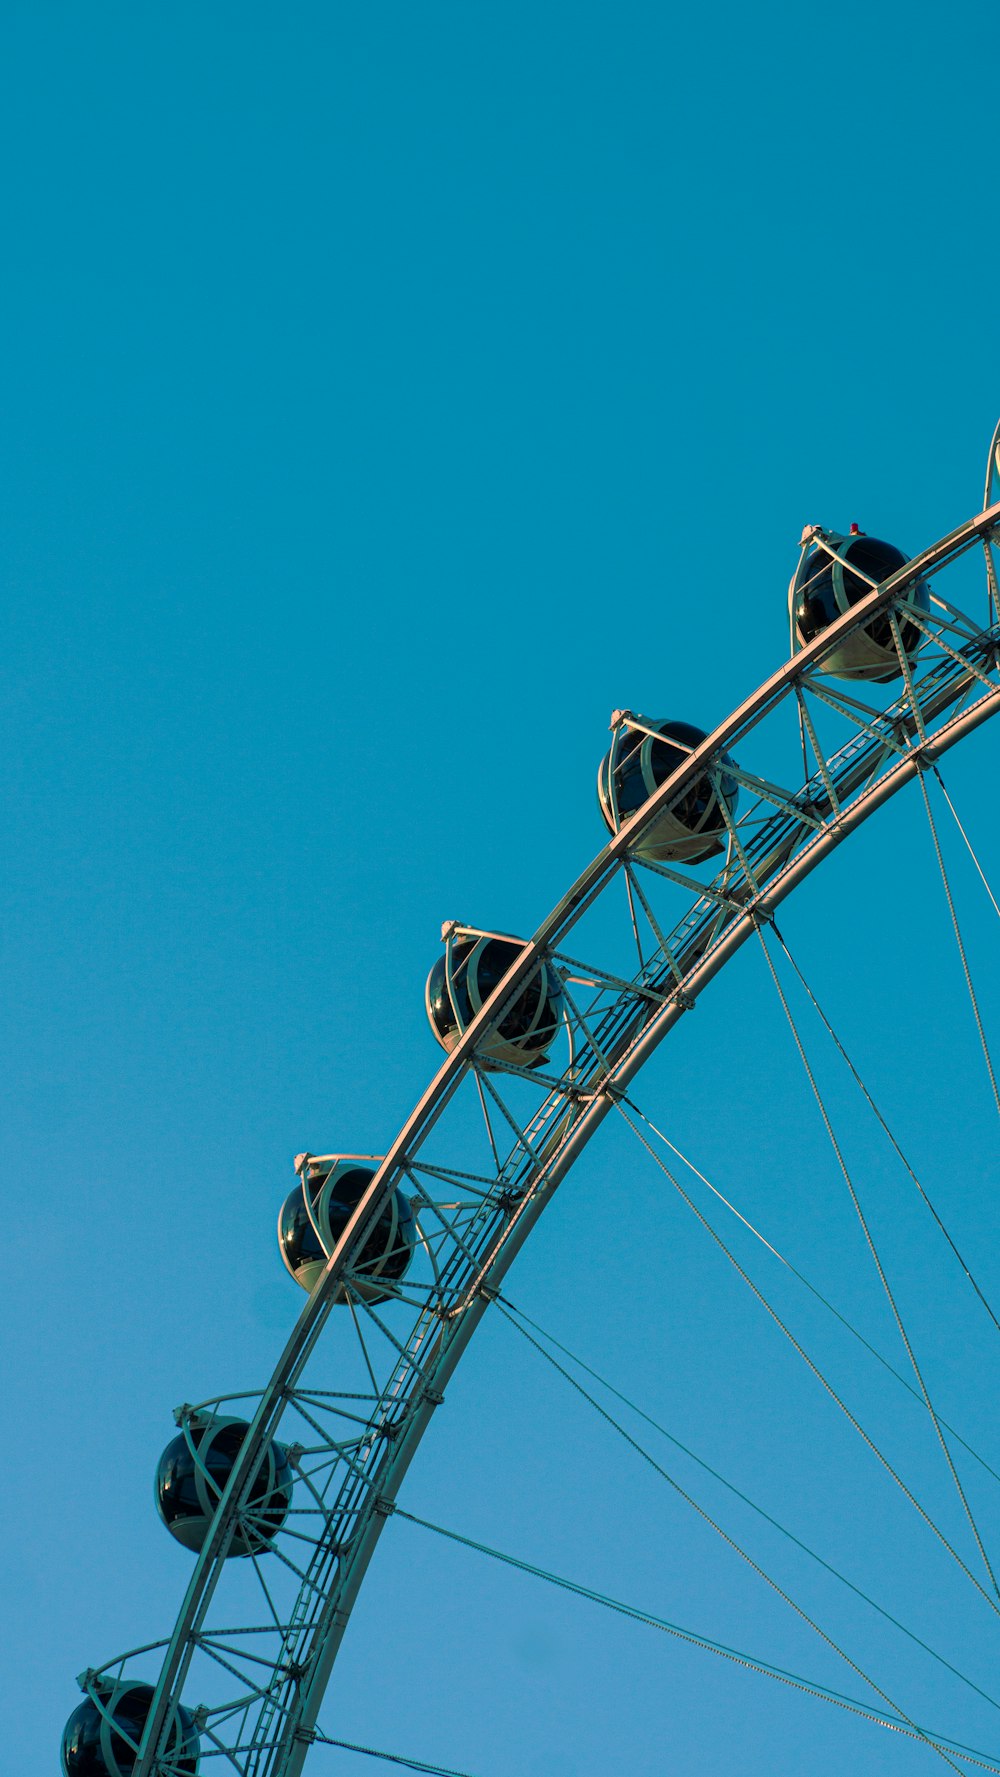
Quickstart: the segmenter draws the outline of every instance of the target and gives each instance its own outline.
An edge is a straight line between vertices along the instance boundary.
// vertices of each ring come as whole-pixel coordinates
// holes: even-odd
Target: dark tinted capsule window
[[[626,729],[619,732],[614,745],[614,798],[620,814],[624,816],[636,812],[649,799],[641,762],[641,751],[645,735],[639,731]]]
[[[123,1730],[123,1734],[113,1733],[111,1737],[112,1754],[123,1774],[133,1771],[137,1758],[137,1747],[140,1740],[148,1706],[137,1714],[134,1695],[130,1695],[124,1705],[116,1708],[114,1714],[115,1723]],[[129,1740],[123,1738],[127,1733]],[[134,1747],[129,1741],[136,1742]]]
[[[327,1215],[332,1239],[336,1244],[374,1175],[373,1170],[368,1168],[350,1168],[341,1175],[336,1182],[328,1202]],[[362,1261],[392,1212],[387,1209],[382,1212],[371,1240],[361,1256]]]
[[[543,977],[540,971],[526,985],[518,995],[514,1003],[501,1022],[498,1028],[500,1035],[510,1041],[516,1041],[528,1035],[537,1012],[543,989]]]
[[[698,747],[707,737],[706,732],[695,726],[684,722],[671,720],[660,725],[660,733],[668,738],[679,742],[686,753]]]
[[[203,1447],[201,1452],[205,1467],[214,1488],[221,1493],[227,1481],[246,1434],[246,1426],[243,1422],[220,1428],[210,1435],[207,1448]]]
[[[450,954],[451,978],[450,991],[447,976],[447,952],[438,958],[431,971],[428,989],[428,998],[431,1018],[440,1037],[450,1036],[460,1025],[464,1028],[472,1019],[466,979],[469,959],[475,944],[474,940],[464,939],[452,943]]]
[[[471,1021],[473,1015],[468,988],[468,966],[477,942],[473,939],[457,940],[451,947],[451,987],[455,1006],[464,1027]]]
[[[536,1031],[532,1033],[532,1025],[548,983],[548,972],[543,966],[526,984],[498,1027],[499,1034],[508,1041],[517,1042],[531,1032],[532,1042],[543,1043],[555,1027],[555,1019],[543,1020]],[[524,947],[510,941],[496,939],[488,941],[479,960],[479,986],[483,1001],[495,990]]]
[[[685,762],[692,751],[706,739],[705,732],[689,724],[671,721],[661,725],[661,732],[668,740],[653,742],[652,765],[657,785],[662,783]],[[698,825],[710,805],[714,794],[709,778],[703,775],[689,787],[671,811],[683,825],[693,828]],[[680,741],[680,746],[668,745],[669,739]]]
[[[483,1003],[490,996],[521,953],[522,945],[507,940],[491,939],[485,942],[477,960],[477,976],[480,996]]]
[[[853,605],[872,593],[871,579],[879,584],[905,565],[906,557],[894,546],[874,538],[858,537],[852,539],[845,551],[844,584],[849,603]],[[865,626],[865,631],[876,645],[890,653],[894,652],[895,646],[889,614],[883,611]],[[912,624],[901,628],[901,639],[905,648],[913,647],[919,633]],[[862,570],[867,579],[852,571],[848,563]]]
[[[79,1705],[67,1722],[63,1738],[63,1767],[70,1777],[107,1777],[107,1767],[100,1749],[101,1714],[89,1698]]]
[[[169,1524],[179,1517],[201,1514],[202,1507],[198,1497],[195,1477],[196,1471],[195,1457],[183,1433],[168,1445],[161,1458],[158,1472],[157,1489],[161,1508],[165,1521]],[[199,1440],[199,1434],[191,1433],[196,1446]]]
[[[398,1280],[406,1271],[415,1240],[416,1234],[413,1214],[408,1199],[400,1192],[396,1192],[396,1203],[399,1219],[395,1238],[387,1260],[383,1268],[383,1274],[392,1280]]]
[[[63,1766],[69,1777],[109,1777],[109,1768],[101,1749],[102,1712],[88,1697],[71,1716],[63,1735]],[[136,1745],[141,1738],[153,1696],[152,1686],[138,1684],[129,1687],[116,1703],[112,1712],[112,1720],[121,1731],[110,1730],[110,1745],[113,1762],[112,1772],[127,1777],[135,1768],[137,1757]],[[190,1712],[181,1709],[168,1743],[171,1768],[186,1777],[193,1777],[198,1763],[198,1745]]]
[[[849,602],[853,604],[871,592],[870,580],[879,584],[905,565],[906,557],[895,547],[877,539],[863,536],[852,538],[844,552],[845,563],[844,582]],[[860,568],[861,574],[851,572],[851,566]]]
[[[123,1730],[123,1734],[112,1733],[111,1738],[112,1753],[122,1773],[128,1773],[133,1770],[137,1759],[137,1751],[124,1737],[125,1733],[138,1745],[153,1697],[152,1687],[145,1685],[135,1685],[116,1703],[113,1712],[113,1721]]]
[[[879,585],[905,565],[907,558],[898,548],[877,538],[862,535],[850,538],[842,549],[844,592],[849,605],[854,605],[869,595],[873,589],[872,582]],[[816,551],[807,564],[808,585],[802,589],[799,628],[804,641],[810,641],[840,615],[833,590],[833,563],[824,551]],[[894,653],[894,640],[888,613],[879,613],[864,629],[878,647]],[[917,626],[904,620],[900,625],[902,645],[909,651],[917,645],[920,635]],[[913,602],[925,608],[928,601],[925,584],[918,581]]]
[[[457,1026],[446,984],[446,969],[445,958],[442,954],[435,962],[431,971],[428,986],[428,1002],[431,1018],[439,1035],[445,1037]]]
[[[306,1262],[326,1257],[308,1215],[303,1196],[302,1186],[298,1185],[287,1198],[281,1212],[280,1229],[281,1245],[293,1270]]]
[[[394,1204],[387,1205],[361,1255],[358,1264],[359,1270],[366,1265],[379,1268],[379,1275],[394,1282],[403,1276],[408,1266],[415,1238],[415,1232],[412,1212],[405,1196],[397,1191],[394,1197]],[[394,1207],[398,1225],[393,1233]]]
[[[374,1169],[365,1167],[352,1167],[342,1171],[333,1184],[329,1198],[331,1222],[336,1211],[343,1211],[342,1224],[358,1205],[374,1175]]]
[[[722,793],[726,798],[731,808],[735,809],[738,798],[738,787],[737,780],[724,769],[733,766],[733,760],[727,752],[718,756],[718,779]]]
[[[810,641],[823,631],[838,615],[832,577],[833,562],[825,551],[816,551],[806,562],[806,582],[801,594],[802,600],[799,617],[799,628],[804,641]]]
[[[614,776],[616,801],[620,814],[626,816],[635,812],[648,801],[650,793],[642,766],[642,754],[645,747],[653,783],[658,787],[683,765],[690,752],[706,738],[703,730],[678,720],[661,723],[658,738],[650,738],[640,731],[626,730],[621,732],[616,743]],[[693,826],[702,818],[713,796],[709,779],[703,777],[690,787],[673,811],[682,824]],[[682,744],[672,746],[671,740]]]

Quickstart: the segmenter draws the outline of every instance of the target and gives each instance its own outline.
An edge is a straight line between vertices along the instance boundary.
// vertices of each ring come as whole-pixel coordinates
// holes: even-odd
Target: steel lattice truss
[[[712,735],[611,840],[546,920],[438,1073],[384,1160],[303,1312],[266,1389],[201,1403],[201,1411],[241,1412],[253,1422],[192,1575],[172,1636],[110,1662],[101,1673],[146,1676],[161,1661],[157,1692],[136,1766],[136,1777],[181,1777],[169,1751],[172,1714],[182,1695],[201,1732],[203,1771],[212,1756],[243,1777],[296,1777],[306,1757],[329,1674],[361,1582],[410,1461],[460,1357],[512,1260],[575,1158],[657,1045],[726,962],[824,857],[920,771],[1000,709],[1000,631],[991,545],[1000,524],[1000,499],[902,569],[783,666]],[[722,754],[732,754],[742,797],[721,866],[710,882],[635,858],[644,829],[705,773],[719,773]],[[566,988],[562,1058],[535,1070],[484,1061],[483,1043],[543,961],[558,968]],[[862,685],[862,696],[823,675],[824,657],[878,612],[919,625],[921,644],[890,692]],[[411,1197],[421,1237],[410,1271],[377,1305],[365,1300],[349,1264],[397,1186]],[[296,1474],[291,1511],[268,1551],[226,1561],[235,1528],[255,1523],[248,1497],[263,1453],[279,1430]],[[350,1361],[340,1338],[335,1379],[323,1334],[331,1314],[354,1324]],[[932,587],[930,612],[916,616],[906,594],[918,574]],[[785,762],[785,788],[749,770],[761,760]],[[943,571],[967,607],[983,612],[978,623],[940,595]],[[99,1702],[96,1671],[82,1681]],[[195,1408],[182,1408],[177,1422],[190,1427]],[[981,594],[985,555],[988,607]]]

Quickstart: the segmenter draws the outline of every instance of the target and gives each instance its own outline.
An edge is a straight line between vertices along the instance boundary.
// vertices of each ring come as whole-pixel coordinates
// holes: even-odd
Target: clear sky
[[[190,1568],[154,1516],[151,1477],[178,1402],[263,1383],[302,1302],[278,1257],[273,1224],[297,1150],[383,1151],[438,1064],[421,997],[444,917],[531,931],[602,841],[593,780],[615,706],[713,725],[784,658],[786,584],[802,523],[861,524],[913,553],[974,511],[997,411],[996,9],[987,3],[678,8],[645,4],[109,5],[6,0],[0,23],[4,517],[4,1320],[9,1443],[2,1573],[5,1768],[49,1777],[81,1669],[170,1630]],[[395,1523],[384,1536],[323,1712],[329,1731],[489,1777],[901,1775],[933,1764],[924,1750]],[[608,1129],[566,1185],[509,1279],[510,1296],[990,1689],[995,1618],[959,1585],[689,1223],[627,1132]],[[486,1324],[406,1484],[413,1510],[830,1684],[858,1688],[505,1326]],[[788,909],[787,930],[993,1298],[1000,1298],[995,1125],[916,792],[836,856]],[[638,1099],[886,1348],[892,1340],[759,957],[743,956],[651,1066]],[[941,1406],[995,1465],[999,1347],[832,1069],[829,1077]],[[818,1580],[704,1480],[691,1485],[930,1724],[1000,1754],[998,1713]],[[926,1428],[748,1245],[745,1253],[961,1537],[965,1533]],[[996,733],[983,731],[945,773],[994,881],[1000,879]],[[949,834],[985,1016],[1000,1040],[995,919]],[[987,1535],[1000,1545],[1000,1487],[968,1476]],[[375,1771],[375,1762],[317,1747],[314,1777]]]

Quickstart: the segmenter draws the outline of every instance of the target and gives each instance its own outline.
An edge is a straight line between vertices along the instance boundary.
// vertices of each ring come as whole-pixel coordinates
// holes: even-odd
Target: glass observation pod
[[[317,1156],[303,1154],[294,1162],[300,1180],[286,1199],[278,1217],[278,1242],[285,1266],[302,1288],[311,1293],[381,1162],[381,1156],[337,1155]],[[409,1267],[417,1237],[413,1211],[405,1194],[396,1188],[358,1256],[351,1259],[351,1290],[373,1304],[393,1293],[383,1285],[399,1282]],[[333,1300],[342,1303],[350,1299],[342,1287]]]
[[[87,1694],[67,1722],[62,1740],[62,1766],[64,1777],[131,1777],[137,1762],[138,1748],[154,1696],[154,1686],[126,1679],[114,1680],[87,1675]],[[167,1736],[164,1769],[169,1768],[172,1777],[195,1777],[199,1767],[200,1743],[191,1714],[181,1706],[176,1707]]]
[[[705,730],[678,720],[648,720],[624,710],[613,715],[613,741],[598,770],[598,797],[602,816],[610,832],[615,834],[708,737]],[[739,793],[730,756],[722,753],[712,767],[686,788],[677,802],[657,816],[634,846],[635,855],[656,862],[700,862],[723,851],[728,839],[727,817],[734,817]]]
[[[217,1507],[249,1428],[244,1419],[191,1413],[185,1416],[182,1432],[169,1443],[161,1456],[156,1475],[156,1501],[160,1517],[173,1536],[186,1548],[197,1553],[204,1544]],[[285,1447],[273,1442],[268,1445],[227,1553],[230,1557],[264,1553],[285,1521],[291,1502],[293,1479]]]
[[[448,921],[442,928],[445,951],[434,964],[428,976],[425,993],[426,1010],[435,1038],[450,1053],[525,948],[524,940],[505,934],[489,933]],[[483,1041],[479,1054],[488,1061],[520,1067],[542,1065],[558,1032],[563,1016],[563,996],[560,978],[552,965],[541,961],[496,1028]]]
[[[788,590],[792,653],[798,651],[905,565],[908,559],[897,547],[863,533],[855,524],[847,536],[815,526],[806,526],[800,542],[800,560]],[[902,669],[888,610],[883,610],[862,628],[857,629],[818,664],[823,673],[845,679],[886,683],[901,675]],[[919,613],[929,611],[930,599],[926,581],[916,579],[900,590],[899,602]],[[921,630],[903,614],[896,618],[902,650],[909,661],[920,644]]]

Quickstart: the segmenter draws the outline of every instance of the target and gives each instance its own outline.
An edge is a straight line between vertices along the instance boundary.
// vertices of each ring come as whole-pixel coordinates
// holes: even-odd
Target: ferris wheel
[[[959,1554],[805,1351],[804,1360],[987,1603],[1000,1593],[951,1454],[950,1431],[932,1404],[774,965],[778,956],[799,972],[774,918],[793,890],[904,787],[916,782],[925,801],[993,1097],[997,1081],[938,836],[931,794],[948,802],[938,762],[1000,710],[1000,614],[994,549],[1000,533],[1000,425],[991,441],[982,509],[913,558],[853,525],[846,535],[811,523],[803,531],[788,596],[790,656],[710,735],[679,718],[615,710],[597,792],[608,841],[530,938],[449,920],[425,989],[427,1018],[446,1059],[385,1154],[301,1153],[277,1221],[280,1258],[308,1299],[265,1388],[183,1405],[157,1471],[157,1501],[164,1526],[194,1559],[172,1632],[86,1671],[62,1741],[65,1777],[190,1777],[216,1769],[249,1777],[298,1777],[314,1743],[347,1744],[320,1728],[320,1708],[360,1587],[398,1500],[406,1473],[475,1331],[490,1313],[521,1321],[502,1288],[513,1261],[587,1143],[609,1117],[623,1118],[682,1196],[683,1157],[635,1101],[642,1067],[744,945],[762,946],[912,1364],[906,1382],[928,1411],[970,1524],[977,1560]],[[822,1636],[870,1686],[855,1712],[920,1743],[957,1770],[978,1759],[922,1727],[843,1650]],[[694,1500],[691,1504],[813,1630],[818,1627]],[[338,1322],[351,1336],[331,1372],[327,1326]],[[761,758],[784,760],[780,783],[756,769]],[[399,1757],[395,1762],[429,1772],[444,1768]]]

